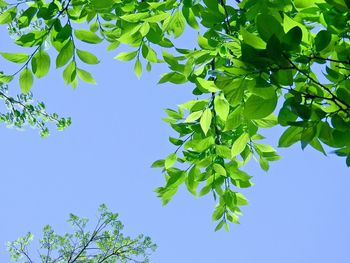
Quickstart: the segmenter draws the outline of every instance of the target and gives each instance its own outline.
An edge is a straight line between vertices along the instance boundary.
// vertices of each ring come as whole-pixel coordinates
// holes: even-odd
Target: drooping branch
[[[330,100],[336,104],[342,111],[348,114],[350,107],[350,105],[342,99],[336,96],[332,91],[332,90],[327,87],[323,84],[319,82],[319,81],[315,79],[306,72],[298,67],[287,55],[283,53],[284,58],[288,61],[293,68],[298,72],[303,75],[312,82],[320,87],[328,93],[331,97],[329,100]],[[346,107],[345,109],[341,104],[345,105]]]

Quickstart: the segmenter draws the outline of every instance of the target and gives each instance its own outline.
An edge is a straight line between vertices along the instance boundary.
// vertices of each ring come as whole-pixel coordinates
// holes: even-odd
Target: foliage
[[[218,221],[217,229],[228,228],[227,221],[239,223],[240,206],[248,203],[238,189],[252,186],[251,177],[241,169],[252,158],[258,162],[263,170],[268,171],[270,162],[280,159],[275,149],[262,142],[261,129],[280,125],[287,128],[279,140],[279,147],[288,147],[300,141],[302,149],[309,145],[325,155],[324,146],[332,147],[337,155],[346,157],[346,163],[350,167],[350,116],[350,63],[349,28],[350,2],[346,0],[246,0],[230,3],[223,0],[165,0],[53,0],[49,2],[42,0],[28,0],[11,3],[0,0],[1,9],[0,24],[9,24],[9,30],[17,35],[15,42],[18,46],[32,47],[32,53],[0,53],[4,59],[20,64],[19,85],[24,93],[29,91],[35,78],[43,77],[50,69],[50,58],[55,57],[56,68],[63,68],[63,80],[75,88],[78,84],[78,78],[89,83],[96,83],[92,76],[82,65],[98,64],[99,60],[93,53],[80,49],[80,41],[94,45],[104,41],[109,43],[108,50],[114,50],[122,43],[131,47],[130,51],[119,53],[115,58],[122,61],[134,61],[135,74],[140,77],[145,66],[149,72],[153,63],[166,63],[171,71],[161,76],[159,83],[171,82],[175,84],[192,83],[194,99],[179,105],[177,109],[167,109],[165,119],[179,136],[168,139],[178,148],[164,159],[156,161],[152,166],[162,168],[165,176],[166,185],[155,190],[166,204],[184,183],[192,194],[202,196],[211,192],[218,202],[213,214],[213,220]],[[193,49],[184,49],[174,46],[173,38],[181,37],[187,25],[198,32],[197,43],[193,43]],[[51,56],[43,49],[47,42],[57,51],[57,56]],[[10,82],[15,74],[1,76],[2,82]]]
[[[15,127],[19,129],[27,124],[35,128],[39,129],[41,137],[45,137],[50,134],[46,123],[50,121],[56,123],[57,129],[62,130],[69,126],[71,122],[71,118],[59,118],[57,114],[48,114],[45,109],[45,104],[41,102],[34,104],[33,99],[32,93],[29,92],[25,94],[23,93],[16,96],[16,98],[9,96],[7,86],[3,85],[0,88],[0,97],[5,103],[6,107],[8,111],[5,113],[0,113],[0,121],[4,122],[8,127]]]
[[[99,215],[96,225],[92,231],[87,229],[89,219],[70,214],[68,221],[74,229],[74,233],[67,233],[63,235],[59,235],[48,225],[43,228],[43,236],[39,241],[40,245],[39,256],[41,262],[49,263],[58,262],[64,263],[82,262],[86,263],[141,262],[149,262],[148,256],[150,252],[156,250],[156,245],[154,245],[149,237],[145,237],[141,235],[133,239],[129,237],[125,237],[121,232],[123,228],[123,224],[118,219],[118,214],[109,212],[105,205],[99,206]],[[30,232],[27,235],[7,244],[11,257],[14,262],[24,262],[31,263],[35,260],[30,256],[29,249],[30,244],[34,237]]]

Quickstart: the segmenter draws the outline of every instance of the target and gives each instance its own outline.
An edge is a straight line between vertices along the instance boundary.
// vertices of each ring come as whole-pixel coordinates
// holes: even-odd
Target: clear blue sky
[[[278,151],[284,158],[271,165],[271,169],[266,175],[255,163],[246,168],[254,177],[255,186],[244,191],[251,203],[243,209],[244,215],[241,219],[241,225],[232,225],[230,232],[214,232],[215,224],[211,222],[211,214],[215,205],[211,196],[195,199],[182,186],[179,192],[167,206],[163,207],[152,190],[164,183],[160,170],[149,168],[152,162],[167,155],[174,150],[166,138],[172,133],[168,125],[160,120],[164,115],[163,108],[173,107],[191,98],[192,85],[156,85],[161,73],[168,72],[165,65],[156,66],[152,73],[143,75],[139,82],[132,71],[133,64],[120,62],[113,59],[117,52],[106,53],[104,46],[89,47],[100,56],[101,62],[97,67],[83,67],[91,70],[98,83],[96,87],[81,82],[76,90],[64,86],[60,70],[51,69],[49,76],[35,83],[33,91],[36,98],[45,101],[49,111],[73,118],[72,126],[63,132],[52,131],[51,136],[42,140],[35,130],[28,129],[23,132],[1,127],[0,132],[2,149],[1,156],[0,205],[2,209],[0,220],[0,262],[10,262],[5,247],[5,241],[13,240],[31,230],[39,238],[43,226],[50,223],[60,234],[68,231],[67,217],[70,212],[93,219],[99,204],[104,203],[114,212],[118,212],[125,226],[125,234],[146,233],[158,244],[158,250],[152,255],[152,262],[159,263],[228,262],[251,263],[296,263],[325,262],[350,263],[350,230],[349,226],[350,176],[343,159],[331,155],[326,157],[309,149],[302,152],[299,145]],[[276,145],[282,129],[277,128],[273,131],[264,131],[270,143]],[[6,41],[2,30],[1,51],[14,50]],[[186,38],[187,43],[191,43],[192,39]],[[1,70],[6,65],[1,61]]]

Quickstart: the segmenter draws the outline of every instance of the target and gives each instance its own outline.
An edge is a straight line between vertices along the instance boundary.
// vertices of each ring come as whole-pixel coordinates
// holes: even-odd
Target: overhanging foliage
[[[248,202],[238,189],[252,186],[251,177],[241,169],[251,158],[255,159],[266,172],[269,168],[269,162],[278,160],[279,156],[271,146],[260,142],[264,138],[259,132],[260,128],[271,128],[277,125],[287,127],[279,140],[279,147],[288,147],[299,141],[303,149],[309,145],[325,155],[324,145],[332,147],[337,155],[346,157],[346,163],[350,167],[350,78],[349,18],[350,12],[350,0],[258,0],[247,0],[230,3],[223,0],[168,0],[164,1],[108,0],[21,1],[10,3],[0,0],[1,11],[0,24],[8,24],[10,33],[17,36],[15,42],[19,46],[32,48],[32,53],[0,53],[3,58],[20,65],[18,71],[13,74],[3,73],[0,77],[1,85],[10,85],[17,76],[23,93],[29,93],[35,78],[45,77],[50,68],[52,58],[43,47],[50,45],[58,52],[54,59],[56,68],[63,68],[64,83],[77,87],[79,79],[94,85],[94,77],[83,68],[84,64],[98,64],[99,60],[92,52],[80,49],[80,41],[95,45],[105,41],[109,42],[108,51],[115,50],[121,43],[131,46],[131,51],[119,53],[115,58],[124,61],[133,61],[135,74],[140,77],[144,67],[150,72],[153,63],[166,63],[171,71],[161,77],[159,83],[171,82],[175,84],[192,83],[194,99],[167,111],[168,116],[164,119],[178,134],[178,138],[168,138],[177,148],[164,159],[156,161],[152,166],[162,168],[166,181],[166,185],[155,190],[166,205],[181,184],[185,184],[192,194],[202,196],[211,192],[218,203],[213,214],[213,220],[218,221],[217,229],[228,226],[228,221],[238,223],[241,206]],[[198,31],[197,43],[193,43],[193,49],[183,49],[174,46],[172,40],[182,36],[187,25]],[[63,119],[62,129],[71,122]],[[161,47],[162,54],[157,53],[155,47]]]

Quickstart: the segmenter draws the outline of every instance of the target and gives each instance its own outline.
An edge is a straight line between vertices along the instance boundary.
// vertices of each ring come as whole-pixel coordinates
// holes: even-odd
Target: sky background
[[[215,204],[211,195],[195,199],[183,186],[167,206],[163,207],[153,190],[164,183],[160,170],[149,168],[154,160],[163,158],[176,149],[166,139],[173,134],[169,126],[160,119],[165,116],[163,108],[171,108],[192,98],[192,85],[156,84],[161,74],[167,72],[167,65],[157,65],[150,74],[145,73],[139,81],[132,71],[133,63],[118,62],[112,58],[124,48],[108,53],[103,45],[88,47],[102,59],[100,64],[92,67],[80,65],[92,72],[99,85],[95,86],[80,82],[76,90],[65,86],[61,77],[61,70],[51,69],[50,74],[34,84],[33,92],[36,98],[45,102],[49,111],[72,117],[73,124],[63,132],[56,132],[53,128],[49,137],[42,140],[36,130],[17,131],[0,127],[1,144],[0,219],[0,262],[9,262],[4,242],[16,239],[30,231],[39,238],[43,226],[50,223],[58,233],[62,234],[70,230],[66,220],[71,212],[83,217],[95,218],[99,204],[105,203],[111,211],[118,212],[125,227],[124,233],[133,236],[143,233],[152,237],[158,248],[151,258],[156,263],[230,262],[249,263],[263,262],[271,263],[350,262],[350,223],[349,201],[350,174],[344,159],[331,155],[326,157],[311,149],[301,150],[299,145],[277,151],[284,157],[279,161],[272,163],[270,171],[266,174],[254,162],[245,169],[254,176],[255,187],[243,190],[251,203],[244,207],[240,225],[231,225],[230,232],[214,232],[215,224],[210,220]],[[277,128],[261,132],[268,137],[268,142],[275,146],[283,129]],[[1,28],[1,51],[12,51],[16,50],[5,37],[6,31]],[[19,66],[6,64],[1,60],[1,68],[12,72]],[[187,34],[182,41],[183,45],[193,43],[193,37]],[[79,43],[84,50],[88,46]],[[18,88],[11,85],[14,93]]]

